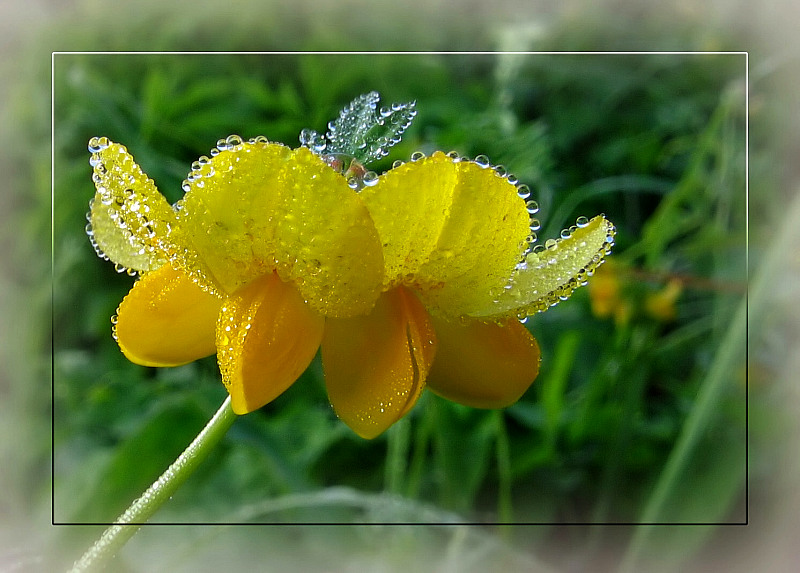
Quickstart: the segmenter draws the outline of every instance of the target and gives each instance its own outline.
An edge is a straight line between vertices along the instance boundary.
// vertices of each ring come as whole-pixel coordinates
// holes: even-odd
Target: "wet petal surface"
[[[253,281],[229,297],[219,313],[216,330],[218,360],[224,384],[230,395],[233,411],[238,414],[245,414],[264,406],[286,390],[305,370],[318,350],[322,336],[324,319],[312,310],[292,284],[284,282],[273,272]]]
[[[202,290],[182,272],[173,269],[167,264],[141,277],[118,307],[114,332],[121,350],[128,359],[135,363],[147,366],[177,366],[212,354],[216,351],[215,340],[215,326],[222,300]]]
[[[365,438],[376,437],[410,410],[421,393],[436,350],[436,340],[430,317],[418,299],[404,287],[397,287],[383,294],[370,314],[346,319],[327,319],[322,346],[322,356],[329,398],[338,416],[359,435]]]
[[[453,318],[490,304],[502,289],[527,246],[526,239],[530,232],[530,220],[523,201],[513,184],[493,170],[468,161],[456,161],[439,151],[432,156],[394,168],[382,176],[374,187],[363,190],[361,195],[371,214],[383,244],[386,267],[385,285],[402,284],[413,285],[425,306]]]
[[[429,388],[443,397],[468,406],[482,408],[503,408],[517,401],[529,387],[539,373],[540,353],[536,340],[521,323],[513,319],[503,324],[471,321],[465,324],[434,318],[434,325],[439,343],[435,360],[428,379]]]
[[[282,145],[259,140],[243,143],[238,138],[215,156],[201,159],[185,184],[189,191],[179,203],[179,217],[196,251],[195,261],[187,261],[187,266],[201,268],[203,264],[225,292],[231,293],[258,277],[276,270],[283,281],[293,282],[311,306],[320,313],[333,316],[350,316],[368,311],[378,297],[383,274],[383,258],[377,233],[366,209],[355,192],[342,177],[306,148],[292,150]]]
[[[570,296],[575,289],[585,284],[610,251],[614,241],[615,228],[611,222],[601,215],[562,232],[562,238],[557,240],[550,239],[540,248],[534,249],[516,269],[506,287],[492,304],[475,310],[470,314],[475,317],[498,316],[512,314],[522,317],[543,311]]]
[[[90,160],[96,192],[90,204],[88,233],[99,255],[110,259],[120,267],[137,271],[149,271],[161,267],[167,259],[167,253],[171,244],[170,234],[176,223],[176,217],[170,205],[157,189],[153,181],[145,175],[124,146],[111,142],[106,138],[93,138],[88,145],[93,152]]]

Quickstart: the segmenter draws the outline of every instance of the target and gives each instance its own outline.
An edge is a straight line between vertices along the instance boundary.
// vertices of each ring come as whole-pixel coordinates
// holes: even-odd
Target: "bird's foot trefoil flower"
[[[181,199],[171,206],[123,146],[100,137],[89,141],[96,193],[90,204],[88,232],[99,255],[114,262],[118,270],[141,275],[112,318],[115,339],[132,362],[149,366],[177,366],[214,353],[235,414],[244,414],[260,408],[281,394],[297,379],[320,349],[328,394],[336,414],[360,436],[374,438],[409,411],[426,387],[446,398],[475,407],[500,408],[517,401],[537,376],[540,359],[538,344],[520,320],[558,303],[587,281],[612,247],[615,227],[601,215],[589,220],[582,218],[559,237],[536,246],[535,202],[528,200],[529,190],[481,155],[472,161],[452,153],[416,154],[380,176],[366,169],[370,162],[385,155],[414,117],[413,102],[377,110],[378,96],[374,92],[354,100],[330,126],[325,137],[306,129],[296,150],[260,137],[246,141],[231,135],[193,164]]]

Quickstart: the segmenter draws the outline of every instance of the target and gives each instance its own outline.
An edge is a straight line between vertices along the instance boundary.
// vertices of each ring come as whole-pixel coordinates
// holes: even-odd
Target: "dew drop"
[[[576,222],[576,223],[579,228],[583,228],[587,226],[589,224],[589,220],[584,216],[579,216]]]
[[[506,177],[507,173],[508,173],[506,167],[502,165],[498,165],[494,167],[494,170],[497,175],[501,177]]]
[[[404,162],[403,161],[398,159],[393,162],[392,167],[394,169],[398,168],[404,164]]]
[[[490,166],[490,162],[489,158],[485,155],[478,155],[473,160],[475,164],[482,168],[487,168]]]
[[[420,151],[419,151],[412,153],[412,154],[410,158],[412,162],[415,162],[420,160],[424,158],[425,154]]]
[[[562,240],[565,240],[570,238],[571,237],[571,233],[570,230],[566,229],[563,229],[560,234]]]
[[[521,185],[517,185],[517,193],[521,198],[526,199],[530,197],[531,193],[530,189],[527,185],[523,184],[519,184]]]
[[[539,207],[538,203],[534,200],[529,200],[531,201],[526,202],[526,210],[527,210],[529,214],[533,214],[538,213],[539,209]]]
[[[92,137],[88,144],[88,150],[92,153],[96,153],[101,151],[107,148],[110,144],[108,138],[104,137]]]
[[[370,187],[375,185],[378,183],[379,179],[378,175],[372,171],[368,171],[363,175],[362,179],[362,183],[366,186]]]

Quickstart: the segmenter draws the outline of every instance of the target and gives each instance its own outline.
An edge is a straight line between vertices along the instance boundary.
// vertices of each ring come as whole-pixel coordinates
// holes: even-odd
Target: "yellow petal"
[[[173,269],[168,264],[142,276],[119,306],[116,317],[115,336],[122,351],[128,359],[135,363],[147,366],[176,366],[215,353],[215,326],[222,300],[203,291],[183,273]]]
[[[386,268],[384,282],[387,287],[399,283],[413,285],[426,307],[451,317],[457,317],[489,305],[502,289],[526,248],[530,222],[524,201],[517,193],[516,187],[493,170],[468,161],[456,161],[440,152],[429,157],[394,168],[382,176],[374,187],[365,189],[361,195],[371,214],[383,245]]]
[[[562,232],[562,238],[558,240],[549,240],[529,253],[515,271],[506,287],[493,303],[470,313],[476,317],[497,316],[512,314],[522,317],[542,311],[569,297],[576,288],[585,284],[610,251],[614,241],[615,227],[601,215],[587,221]]]
[[[283,282],[274,272],[255,280],[229,297],[219,313],[216,332],[219,365],[224,383],[231,397],[232,410],[239,415],[258,409],[273,400],[290,386],[306,369],[316,353],[321,341],[324,319],[309,308],[293,285]]]
[[[404,287],[398,287],[383,294],[369,315],[345,319],[327,319],[322,346],[322,357],[329,398],[338,416],[359,435],[365,438],[376,437],[409,411],[423,390],[428,372],[436,350],[436,340],[429,315],[416,297]]]
[[[283,281],[293,282],[310,305],[320,313],[335,316],[350,316],[368,311],[377,299],[382,281],[383,261],[377,233],[366,209],[355,192],[342,177],[306,148],[293,149],[259,140],[243,143],[233,137],[215,157],[200,159],[186,184],[189,190],[179,204],[179,217],[197,253],[196,262],[188,261],[190,268],[204,264],[225,292],[232,293],[255,278],[276,270]]]
[[[147,177],[122,145],[110,142],[107,138],[93,138],[90,142],[91,157],[96,193],[90,204],[88,233],[99,255],[110,259],[119,266],[137,271],[149,271],[161,267],[167,259],[166,253],[171,242],[169,236],[176,222],[176,217],[170,205],[156,188],[152,180]]]
[[[434,318],[434,325],[439,343],[435,360],[429,375],[428,384],[430,389],[445,398],[471,407],[484,408],[503,408],[517,401],[530,386],[538,374],[540,362],[540,352],[536,340],[519,321],[512,319],[504,323],[470,321],[466,323],[452,322]]]

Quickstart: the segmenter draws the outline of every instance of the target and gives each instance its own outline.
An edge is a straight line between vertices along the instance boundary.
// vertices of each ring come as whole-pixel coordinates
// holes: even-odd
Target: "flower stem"
[[[105,562],[112,558],[115,554],[177,489],[193,472],[225,434],[236,418],[230,406],[229,396],[216,413],[192,442],[155,482],[137,499],[129,507],[102,535],[94,544],[73,566],[70,573],[78,573],[100,570]]]

